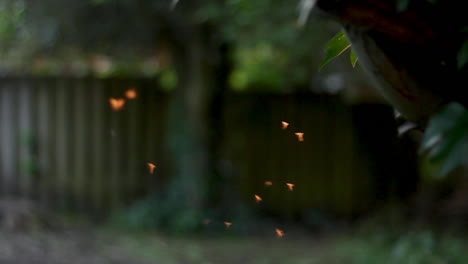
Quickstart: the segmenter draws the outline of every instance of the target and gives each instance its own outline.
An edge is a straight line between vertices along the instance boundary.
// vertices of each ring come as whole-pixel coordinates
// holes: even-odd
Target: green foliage
[[[236,60],[239,62],[236,68],[230,76],[230,85],[234,90],[241,91],[253,87],[259,88],[266,87],[270,90],[280,90],[286,84],[282,69],[285,65],[285,57],[278,51],[273,48],[271,44],[267,43],[263,43],[251,48],[245,48],[239,49],[236,53]]]
[[[30,33],[25,26],[25,2],[17,0],[19,1],[0,1],[0,56],[2,56],[0,63],[0,65],[5,63],[5,60],[10,60],[18,64],[18,54],[29,54],[30,52],[31,37]]]
[[[383,231],[378,231],[371,234],[359,234],[350,239],[344,239],[338,246],[338,253],[345,258],[347,263],[366,264],[373,264],[377,263],[388,264],[392,264],[409,263],[414,264],[447,263],[460,264],[465,263],[468,256],[467,239],[458,238],[448,235],[437,235],[429,231],[418,231],[406,233],[393,234]]]
[[[198,233],[211,234],[223,234],[228,236],[246,234],[259,231],[260,219],[257,218],[257,212],[248,207],[238,203],[229,208],[213,207],[201,209],[190,208],[181,204],[180,201],[168,198],[170,195],[154,194],[136,203],[111,217],[108,226],[114,228],[140,232],[152,231],[156,230],[174,234]],[[261,222],[262,230],[274,231],[274,227],[269,223]],[[235,223],[227,232],[224,221],[230,221]],[[204,221],[209,220],[209,225]]]
[[[397,9],[398,11],[402,11],[406,10],[409,4],[410,0],[397,0]]]
[[[320,70],[326,65],[351,47],[351,44],[345,34],[343,30],[342,30],[331,39],[327,44],[325,48],[326,53],[325,57],[320,65]],[[357,57],[352,51],[351,56],[351,63],[354,67],[357,62]]]
[[[464,164],[468,156],[468,111],[461,105],[453,102],[432,118],[425,134],[421,148],[421,152],[428,151],[429,162],[438,167],[437,175],[445,176],[456,168]],[[326,55],[320,66],[320,70],[331,61],[351,47],[351,44],[342,30],[326,44]],[[468,63],[468,41],[466,41],[457,56],[458,66],[460,69]],[[351,51],[350,58],[353,67],[357,64],[358,58],[354,51]],[[397,1],[406,5],[410,1]]]
[[[127,228],[133,230],[164,230],[171,233],[183,233],[200,231],[203,222],[202,213],[194,208],[192,209],[180,208],[180,203],[172,201],[172,202],[160,195],[156,195],[156,194],[138,202],[128,209],[116,215],[111,218],[111,225],[122,228]]]
[[[160,85],[161,89],[165,91],[170,91],[174,89],[177,86],[178,82],[177,75],[174,69],[172,68],[168,68],[160,71],[159,75]]]
[[[14,38],[17,30],[17,26],[23,22],[24,6],[20,5],[10,2],[0,3],[0,39],[4,40]]]
[[[462,47],[459,51],[457,56],[457,60],[458,68],[461,69],[466,65],[468,64],[468,40],[466,40],[463,45]]]
[[[284,91],[293,87],[307,86],[319,60],[313,50],[314,46],[319,47],[324,37],[328,36],[335,28],[328,30],[329,25],[312,17],[311,22],[299,27],[297,8],[296,4],[283,0],[276,1],[270,0],[260,0],[256,1],[244,0],[228,0],[224,7],[224,20],[230,22],[223,25],[223,31],[226,39],[236,44],[236,50],[234,56],[234,71],[230,78],[230,82],[235,90],[243,90],[249,87],[264,90],[268,88],[273,91]]]
[[[10,6],[17,2],[25,3],[17,9],[21,12],[21,21],[15,19],[11,10],[2,12],[0,7],[0,27],[19,38],[8,37],[12,40],[12,48],[8,48],[9,53],[18,53],[16,57],[9,59],[3,58],[4,64],[20,61],[29,61],[38,59],[38,55],[47,60],[58,62],[52,73],[59,74],[64,65],[72,64],[69,54],[73,52],[80,61],[87,61],[88,57],[100,55],[110,58],[117,64],[108,75],[141,74],[138,68],[122,65],[126,63],[142,60],[152,54],[158,54],[158,44],[170,42],[168,38],[192,32],[195,24],[212,25],[220,42],[229,42],[234,50],[234,73],[230,80],[238,90],[250,86],[271,87],[275,91],[293,87],[306,86],[310,81],[311,75],[319,61],[312,49],[321,45],[323,36],[329,36],[328,24],[317,20],[300,27],[297,23],[298,16],[297,3],[284,0],[268,0],[184,1],[162,0],[158,1],[142,0],[93,0],[79,1],[65,0],[61,1],[45,0],[41,2],[28,1],[4,0]],[[168,89],[174,86],[174,75],[163,70],[162,80]],[[25,28],[30,37],[28,41],[16,29],[21,26]],[[25,63],[26,71],[40,64]],[[28,42],[28,48],[18,50],[17,46]],[[1,19],[2,14],[8,14],[8,23]],[[116,14],[125,20],[115,19]],[[93,70],[88,70],[89,74],[94,74]]]
[[[465,163],[468,156],[468,111],[461,105],[457,103],[451,103],[444,108],[431,119],[422,141],[421,148],[421,152],[427,151],[428,155],[429,161],[439,167],[438,174],[442,176],[445,176],[454,169]]]
[[[406,10],[407,9],[409,5],[412,0],[397,0],[396,2],[396,6],[397,10],[401,12]],[[427,0],[425,1],[431,4],[436,4],[438,0]]]

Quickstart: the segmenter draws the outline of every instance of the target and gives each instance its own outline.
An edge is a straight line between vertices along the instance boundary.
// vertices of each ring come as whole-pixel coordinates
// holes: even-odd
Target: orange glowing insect
[[[118,111],[122,109],[125,105],[125,99],[121,98],[110,98],[109,101],[110,104],[112,109],[115,111]]]
[[[294,189],[295,184],[290,183],[286,183],[286,185],[287,185],[289,190],[291,191],[295,190]]]
[[[300,142],[304,141],[304,133],[300,132],[299,132],[295,133],[295,134]]]
[[[157,166],[155,164],[151,163],[147,163],[149,170],[150,174],[153,174],[155,170],[155,169]]]
[[[256,202],[258,203],[264,200],[258,195],[254,195]]]
[[[230,222],[224,222],[224,223],[226,227],[226,229],[229,229],[232,225],[232,223]]]
[[[281,122],[282,128],[283,130],[288,128],[289,125],[290,124],[284,121]]]
[[[125,96],[129,99],[136,99],[138,95],[136,89],[132,88],[128,89],[125,93]]]
[[[275,230],[277,236],[279,237],[283,237],[284,235],[284,231],[277,228]]]
[[[273,182],[272,184],[272,181],[265,181],[264,184],[266,186],[272,186]]]

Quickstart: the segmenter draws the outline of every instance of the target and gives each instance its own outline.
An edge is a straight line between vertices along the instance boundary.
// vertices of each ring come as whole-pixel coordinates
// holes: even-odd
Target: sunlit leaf
[[[343,31],[341,31],[331,39],[327,44],[325,49],[326,53],[325,57],[320,65],[319,70],[320,70],[331,61],[338,56],[351,47],[351,44],[347,38]]]
[[[354,50],[352,49],[351,48],[350,58],[351,64],[354,68],[356,66],[358,61],[358,57]]]

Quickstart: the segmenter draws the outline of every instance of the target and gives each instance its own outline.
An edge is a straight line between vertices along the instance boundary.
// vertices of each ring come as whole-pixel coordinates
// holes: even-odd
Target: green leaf
[[[402,12],[407,10],[409,5],[411,1],[412,0],[397,0],[396,5],[397,10],[398,12]],[[439,1],[437,0],[425,0],[428,2],[433,5],[437,3]]]
[[[457,56],[458,68],[460,69],[464,67],[468,62],[468,41],[465,41],[462,47],[459,51]]]
[[[445,176],[452,171],[452,170],[465,163],[468,156],[468,111],[461,105],[457,103],[451,103],[444,108],[431,119],[422,141],[421,147],[420,151],[428,151],[429,161],[438,165],[439,169],[438,174],[441,176]]]
[[[352,49],[351,48],[350,58],[351,64],[354,68],[356,66],[358,61],[358,57],[354,50]]]
[[[168,69],[161,70],[159,78],[160,86],[164,91],[170,91],[174,89],[177,86],[178,82],[178,78],[176,73],[174,69],[170,68],[166,68]]]
[[[397,0],[397,11],[401,12],[406,10],[408,7],[410,0]]]
[[[331,61],[338,56],[351,47],[351,44],[347,38],[343,31],[341,31],[331,39],[327,44],[325,49],[326,53],[325,57],[320,65],[319,70],[320,70]]]
[[[445,176],[446,175],[456,168],[463,165],[465,162],[468,155],[468,147],[467,140],[461,140],[457,139],[459,140],[453,140],[452,148],[450,148],[450,152],[447,152],[447,155],[443,157],[444,159],[441,163],[441,167],[440,167],[438,172],[441,176]],[[458,144],[458,141],[464,141],[460,144]]]

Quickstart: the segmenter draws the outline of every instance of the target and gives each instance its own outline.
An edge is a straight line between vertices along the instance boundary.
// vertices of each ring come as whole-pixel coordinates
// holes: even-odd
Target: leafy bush
[[[451,235],[438,235],[430,231],[417,231],[395,235],[389,232],[382,231],[364,235],[360,233],[352,239],[345,239],[338,243],[338,250],[339,254],[342,258],[347,260],[346,263],[369,264],[402,264],[406,263],[411,264],[452,263],[465,263],[468,258],[468,240],[464,238],[455,237]]]
[[[425,133],[421,147],[421,152],[427,151],[429,160],[433,164],[438,168],[437,175],[445,176],[454,169],[464,164],[468,156],[468,112],[461,104],[455,103],[451,103],[443,109],[431,119]]]

